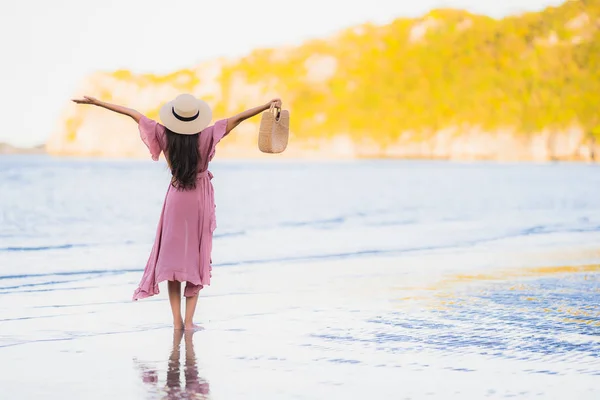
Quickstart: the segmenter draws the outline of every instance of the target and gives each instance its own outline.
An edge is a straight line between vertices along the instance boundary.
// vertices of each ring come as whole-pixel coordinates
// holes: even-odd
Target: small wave
[[[476,240],[463,242],[463,243],[456,244],[456,247],[460,246],[475,245],[516,238],[530,236],[555,234],[562,233],[587,233],[600,232],[600,226],[563,228],[559,226],[545,226],[541,225],[539,226],[535,226],[519,230],[503,235]]]
[[[278,225],[284,227],[298,227],[311,226],[329,224],[341,224],[346,221],[346,217],[338,217],[336,218],[325,219],[319,220],[301,221],[291,222],[283,222]]]
[[[520,234],[525,236],[530,235],[552,233],[575,233],[596,232],[600,231],[600,226],[594,226],[574,228],[561,229],[557,226],[540,225],[542,226],[535,226],[521,231]],[[552,229],[557,228],[559,229]]]
[[[367,226],[377,227],[398,226],[410,225],[417,224],[419,221],[415,219],[408,219],[406,220],[392,220],[369,223],[364,224]]]
[[[313,255],[295,256],[283,257],[268,259],[263,259],[245,260],[229,262],[214,265],[217,267],[230,266],[234,266],[248,264],[264,264],[284,262],[310,261],[352,257],[358,256],[379,255],[396,252],[396,250],[363,250],[365,251],[348,252],[344,253],[326,254]]]
[[[5,294],[20,293],[18,294],[27,293],[52,292],[59,291],[66,291],[85,290],[89,290],[89,286],[82,286],[80,287],[57,288],[37,289],[31,289],[15,291],[9,291],[11,290],[4,291],[0,291],[0,294],[4,295]]]
[[[78,248],[85,247],[89,247],[93,244],[64,244],[62,245],[58,245],[36,246],[10,247],[0,247],[0,251],[13,252],[39,251],[49,250],[64,249]]]
[[[214,234],[213,236],[215,239],[218,238],[235,237],[242,236],[246,235],[246,231],[242,230],[243,231],[224,232],[225,233]]]
[[[33,283],[25,283],[20,285],[8,286],[0,286],[0,291],[2,291],[18,289],[30,287],[37,287],[41,286],[54,285],[66,283],[76,282],[81,281],[86,279],[84,278],[80,279],[73,279],[58,281],[52,281]]]
[[[10,275],[0,276],[0,280],[11,279],[18,279],[37,278],[41,277],[62,276],[87,275],[113,275],[132,272],[138,272],[143,271],[143,268],[138,268],[136,269],[102,270],[76,271],[60,272],[56,272],[40,274],[30,274]]]

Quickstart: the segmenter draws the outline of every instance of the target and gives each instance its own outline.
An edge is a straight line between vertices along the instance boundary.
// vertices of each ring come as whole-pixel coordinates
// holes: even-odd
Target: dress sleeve
[[[164,127],[157,122],[144,116],[143,115],[138,124],[141,139],[149,150],[153,160],[158,161],[161,151],[164,152],[166,146],[165,133]]]
[[[214,125],[212,131],[212,144],[210,154],[211,160],[214,155],[216,150],[216,146],[223,137],[227,136],[227,119],[217,120]]]

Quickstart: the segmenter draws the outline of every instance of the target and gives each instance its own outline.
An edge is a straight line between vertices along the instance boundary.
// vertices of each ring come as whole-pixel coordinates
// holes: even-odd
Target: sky
[[[459,8],[498,18],[511,14],[540,10],[547,6],[562,4],[564,0],[395,0],[305,0],[292,2],[284,0],[214,0],[13,0],[0,2],[0,117],[3,123],[0,141],[25,147],[42,144],[57,126],[60,113],[81,81],[90,73],[101,70],[129,69],[133,71],[162,73],[194,65],[200,61],[222,56],[229,57],[242,56],[255,48],[299,44],[310,38],[327,36],[347,27],[367,22],[383,24],[399,17],[419,17],[434,8]]]

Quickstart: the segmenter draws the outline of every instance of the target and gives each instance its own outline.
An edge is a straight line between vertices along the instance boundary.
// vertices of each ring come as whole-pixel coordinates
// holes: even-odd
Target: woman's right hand
[[[89,96],[83,96],[83,98],[81,99],[72,99],[72,101],[78,104],[87,104],[96,105],[98,104],[98,100],[96,98]]]

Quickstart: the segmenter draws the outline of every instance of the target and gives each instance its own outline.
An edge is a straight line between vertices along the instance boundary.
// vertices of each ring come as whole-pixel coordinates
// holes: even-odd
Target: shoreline
[[[193,335],[194,354],[187,352],[186,364],[194,373],[185,375],[190,383],[195,379],[218,398],[242,398],[251,391],[267,399],[294,395],[312,387],[315,393],[327,392],[330,398],[354,397],[360,390],[366,394],[374,386],[389,399],[409,394],[418,399],[425,393],[434,398],[480,398],[492,390],[502,395],[513,392],[556,394],[558,387],[552,387],[557,375],[572,382],[562,390],[581,399],[595,398],[594,379],[600,365],[593,355],[597,344],[589,336],[600,326],[593,318],[594,303],[585,282],[595,282],[600,275],[600,252],[597,246],[568,248],[506,255],[493,266],[481,264],[495,253],[477,250],[468,254],[416,254],[409,257],[372,257],[367,260],[336,260],[274,265],[247,265],[216,269],[215,284],[201,294],[197,313],[204,330]],[[2,369],[0,388],[32,397],[43,391],[48,399],[85,394],[100,376],[112,383],[102,388],[100,398],[126,394],[128,398],[152,397],[161,386],[171,387],[173,380],[166,380],[173,362],[173,331],[169,322],[166,286],[156,297],[132,303],[128,295],[142,272],[133,272],[56,285],[42,297],[20,289],[4,296],[0,308],[8,309],[4,324],[6,336],[0,351],[9,368]],[[442,376],[435,389],[418,383]],[[569,292],[559,304],[549,294]],[[74,298],[71,291],[83,285],[87,289]],[[247,376],[232,387],[231,376]],[[36,354],[36,363],[23,356],[24,352]],[[398,387],[395,383],[399,378],[413,383]],[[53,321],[42,331],[38,326],[45,321]],[[368,275],[363,274],[365,262],[370,265]],[[573,346],[583,346],[573,354]]]
[[[341,162],[380,161],[432,162],[436,162],[464,164],[508,164],[543,165],[560,164],[593,165],[600,164],[600,159],[596,160],[571,158],[539,159],[532,158],[522,159],[501,158],[443,157],[411,156],[407,157],[397,156],[332,156],[309,154],[289,156],[285,154],[264,154],[257,151],[258,154],[248,154],[240,156],[216,154],[214,161],[223,162],[270,162],[274,161],[281,162]],[[131,156],[126,156],[114,154],[100,154],[92,152],[86,153],[74,153],[64,152],[58,153],[32,149],[19,150],[21,151],[0,152],[0,156],[19,156],[40,155],[59,160],[84,160],[113,161],[117,160],[128,161],[146,161],[150,159],[149,155],[142,154]],[[160,161],[164,161],[164,157],[161,153]]]
[[[11,155],[44,155],[48,154],[44,148],[36,147],[28,148],[24,148],[8,146],[4,144],[0,144],[0,156]]]

